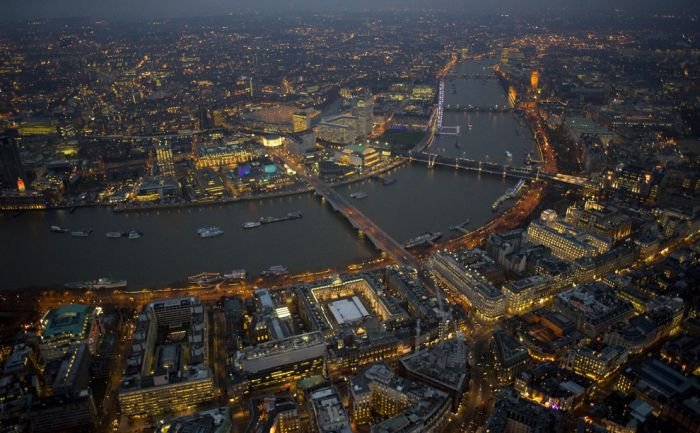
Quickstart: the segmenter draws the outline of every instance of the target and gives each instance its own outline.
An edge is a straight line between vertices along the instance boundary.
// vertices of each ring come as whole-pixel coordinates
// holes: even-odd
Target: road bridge
[[[578,186],[583,186],[588,179],[570,175],[544,173],[539,166],[527,166],[521,167],[513,166],[491,162],[478,161],[465,158],[443,156],[438,154],[433,154],[425,152],[417,152],[409,151],[397,155],[408,158],[410,162],[424,163],[430,168],[437,166],[449,167],[454,169],[516,178],[537,180],[546,179]]]
[[[299,163],[284,150],[273,152],[279,158],[313,187],[316,194],[320,196],[336,211],[343,215],[353,227],[361,232],[374,244],[376,248],[384,252],[398,264],[418,269],[422,269],[422,263],[410,253],[406,249],[402,244],[394,239],[377,225],[373,221],[330,186],[317,177],[309,174],[305,167]]]

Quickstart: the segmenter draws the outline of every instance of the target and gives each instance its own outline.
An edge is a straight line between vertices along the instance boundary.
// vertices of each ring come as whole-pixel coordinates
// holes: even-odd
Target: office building
[[[445,253],[437,253],[430,257],[430,265],[437,278],[458,295],[475,308],[478,318],[489,321],[496,320],[503,316],[506,310],[506,299],[502,292],[489,283],[485,278],[476,271],[461,264],[452,255]]]
[[[33,433],[56,433],[70,431],[88,431],[96,426],[98,415],[92,393],[87,388],[75,395],[60,395],[34,400],[31,406],[31,411],[29,415]]]
[[[565,368],[587,377],[597,382],[600,382],[619,369],[627,360],[628,351],[623,347],[603,344],[595,341],[587,341],[569,350],[562,360],[562,364]]]
[[[425,433],[441,431],[449,417],[450,399],[447,393],[421,383],[395,375],[384,362],[373,365],[360,374],[352,378],[350,385],[350,392],[353,422],[357,425],[368,424],[375,417],[380,417],[384,420],[378,424],[372,425],[370,431],[374,433],[395,432],[417,432]]]
[[[611,329],[602,338],[608,344],[622,346],[631,353],[639,353],[652,346],[662,339],[668,336],[680,326],[685,309],[684,303],[679,299],[660,296],[652,300],[644,313],[613,325]]]
[[[507,310],[509,314],[521,314],[541,306],[552,298],[554,294],[551,289],[554,285],[551,277],[542,275],[534,275],[525,278],[509,282],[503,285],[502,291],[506,298]]]
[[[97,338],[100,332],[100,327],[97,318],[102,312],[101,308],[78,304],[72,304],[53,309],[48,311],[41,320],[42,329],[40,335],[40,342],[39,347],[42,360],[46,362],[64,357],[68,352],[82,343],[87,343],[90,350],[94,351]]]
[[[617,242],[627,238],[632,234],[632,219],[626,215],[614,210],[605,209],[604,207],[593,202],[588,202],[584,208],[574,206],[570,206],[567,210],[565,220],[569,223],[576,227],[594,234],[602,238],[610,239]]]
[[[605,252],[609,250],[612,244],[609,239],[604,239],[592,234],[584,232],[569,224],[559,220],[547,221],[542,219],[532,221],[528,227],[525,235],[527,242],[532,244],[543,245],[550,249],[553,255],[559,258],[572,261],[584,257],[591,257]]]
[[[309,376],[319,374],[324,374],[326,369],[326,344],[325,340],[320,332],[312,332],[283,339],[269,341],[253,346],[245,348],[237,353],[235,360],[235,374],[247,383],[247,387],[252,390],[276,386],[297,381]]]
[[[541,308],[525,315],[523,319],[523,326],[518,330],[517,335],[518,339],[527,347],[528,351],[532,357],[538,360],[556,360],[585,336],[576,329],[575,323],[560,313],[547,309]]]
[[[89,387],[90,379],[90,370],[91,358],[88,349],[87,343],[81,343],[71,349],[62,361],[51,387],[52,390],[55,395],[62,394],[75,394]]]
[[[634,309],[631,302],[617,298],[610,288],[600,283],[591,283],[570,289],[559,294],[554,299],[553,308],[576,324],[577,329],[587,336],[593,338],[612,325],[628,318],[634,314]]]
[[[221,407],[199,412],[191,415],[169,419],[158,424],[155,433],[189,432],[194,433],[230,433],[232,426],[230,408],[226,407]]]
[[[329,336],[331,329],[355,328],[370,316],[379,318],[387,329],[396,327],[410,319],[397,300],[387,294],[383,286],[369,276],[363,275],[346,277],[323,281],[300,289],[298,300],[300,304],[299,313],[301,317],[310,328],[323,331]]]
[[[373,100],[371,94],[367,93],[353,99],[352,114],[356,119],[356,133],[359,138],[364,138],[372,131],[374,123],[374,118],[373,114],[374,106]]]
[[[468,349],[463,337],[459,334],[457,337],[441,341],[434,345],[405,356],[401,358],[399,364],[403,373],[408,377],[427,384],[446,393],[450,396],[452,410],[456,412],[464,394],[468,389],[470,378],[470,368],[468,362]]]
[[[165,177],[170,177],[175,176],[172,148],[170,142],[166,139],[162,139],[157,141],[154,145],[156,153],[156,162],[158,169],[158,175]]]
[[[150,303],[139,313],[130,351],[118,396],[122,413],[131,416],[143,414],[152,416],[167,412],[174,412],[197,405],[210,400],[214,395],[214,387],[212,374],[208,366],[208,335],[206,314],[203,306],[195,296],[154,301]]]
[[[305,112],[295,112],[292,116],[292,131],[295,133],[306,131],[310,129],[312,125],[311,118],[309,114]]]
[[[560,413],[530,402],[520,397],[517,392],[510,388],[504,388],[499,394],[496,400],[495,406],[482,431],[490,433],[557,433],[561,431],[562,425],[562,417]]]
[[[288,396],[280,397],[267,397],[251,400],[251,407],[253,412],[251,415],[251,422],[246,430],[246,433],[267,433],[271,432],[280,433],[301,433],[302,429],[299,409],[295,400]]]
[[[524,398],[537,403],[548,408],[570,411],[580,404],[591,389],[593,382],[589,379],[576,373],[561,368],[551,362],[545,362],[536,365],[521,373],[515,380],[514,389]]]
[[[519,374],[527,369],[531,365],[531,360],[526,347],[517,340],[500,330],[496,330],[493,334],[490,344],[490,351],[493,357],[494,362],[493,366],[496,373],[496,380],[499,386],[511,385]]]
[[[357,136],[357,118],[349,115],[339,115],[322,119],[318,126],[316,131],[318,139],[329,143],[336,144],[345,145],[354,143]]]
[[[14,189],[18,184],[19,179],[25,180],[26,176],[20,155],[17,143],[18,131],[15,129],[7,129],[0,136],[0,165],[2,169],[2,180],[6,188]]]
[[[312,430],[315,433],[352,433],[348,415],[343,405],[340,397],[337,391],[332,387],[326,387],[317,390],[310,393],[308,397],[309,414],[311,418]]]
[[[210,145],[208,146],[198,146],[196,156],[196,166],[198,169],[212,167],[217,167],[229,165],[234,165],[251,161],[257,154],[250,145]]]
[[[428,85],[415,85],[411,91],[411,100],[415,101],[419,101],[428,102],[432,101],[435,95],[436,91],[434,86]]]
[[[683,374],[677,366],[656,358],[646,358],[642,363],[633,367],[627,367],[620,375],[628,387],[626,391],[632,393],[653,407],[656,414],[668,412],[670,406],[682,405],[684,401],[694,395],[696,399],[700,392],[700,383],[695,376]],[[693,404],[692,400],[687,403]]]

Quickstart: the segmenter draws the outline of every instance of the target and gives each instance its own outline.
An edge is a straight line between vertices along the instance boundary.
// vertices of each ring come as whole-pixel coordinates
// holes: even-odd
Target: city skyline
[[[491,14],[514,13],[531,17],[544,14],[555,14],[572,15],[589,12],[644,13],[678,11],[698,13],[698,4],[691,0],[651,1],[641,2],[630,0],[596,0],[583,3],[573,0],[499,0],[486,3],[473,0],[435,0],[428,2],[413,0],[383,0],[375,1],[361,0],[352,2],[320,0],[270,0],[263,2],[247,0],[202,0],[198,1],[186,0],[109,0],[98,2],[82,0],[64,0],[60,2],[41,0],[30,0],[24,1],[11,0],[4,7],[5,19],[63,18],[93,16],[98,18],[139,20],[146,19],[200,17],[246,13],[280,13],[284,12],[311,13],[350,13],[372,11],[435,11],[451,13],[455,11],[461,14]]]
[[[230,2],[138,2],[89,4],[71,0],[53,6],[32,0],[9,11],[17,20],[0,28],[0,430],[15,433],[171,433],[175,431],[218,433],[630,433],[700,432],[700,56],[700,28],[688,2],[654,2],[627,12],[632,2],[555,3],[551,1],[439,2],[359,2],[237,2],[235,14],[224,13]],[[79,14],[83,19],[35,17]]]

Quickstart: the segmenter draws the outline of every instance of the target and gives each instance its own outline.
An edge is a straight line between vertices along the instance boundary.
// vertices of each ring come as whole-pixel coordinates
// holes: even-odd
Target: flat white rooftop
[[[365,317],[370,315],[360,300],[356,295],[351,298],[343,299],[329,303],[328,306],[335,319],[338,324],[353,323],[361,320]]]

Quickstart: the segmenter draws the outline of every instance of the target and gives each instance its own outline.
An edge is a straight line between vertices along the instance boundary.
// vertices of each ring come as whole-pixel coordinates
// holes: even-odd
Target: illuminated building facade
[[[350,383],[350,391],[353,422],[357,425],[369,424],[375,415],[386,419],[382,422],[371,426],[370,431],[375,432],[395,431],[393,426],[402,426],[400,431],[413,432],[440,432],[449,419],[450,409],[450,399],[447,393],[424,384],[395,375],[388,367],[387,363],[378,363],[370,367],[361,374],[354,377]]]
[[[284,339],[268,341],[257,345],[245,348],[236,355],[235,364],[235,374],[242,379],[247,382],[247,388],[252,390],[276,386],[297,381],[309,376],[319,374],[323,375],[326,371],[326,342],[320,332],[313,332],[294,336]]]
[[[582,208],[572,206],[567,209],[565,220],[576,227],[592,233],[600,237],[610,239],[617,242],[627,238],[632,234],[632,219],[623,214],[618,212],[608,211],[592,204]]]
[[[520,374],[515,380],[514,389],[524,398],[549,408],[570,411],[580,404],[591,389],[593,382],[589,379],[576,373],[563,369],[550,362],[545,362],[536,365]]]
[[[586,336],[595,337],[610,326],[632,316],[635,312],[631,302],[617,298],[610,288],[600,283],[590,283],[570,289],[559,294],[555,297],[553,305],[554,309],[574,322],[577,328]]]
[[[489,433],[520,433],[553,432],[561,431],[562,424],[561,419],[561,415],[557,412],[532,403],[520,397],[517,392],[510,388],[504,388],[499,394],[496,401],[495,406],[485,425],[481,431]]]
[[[534,70],[531,72],[530,79],[530,85],[533,90],[537,90],[537,89],[539,85],[540,76],[540,72],[538,70]]]
[[[281,136],[276,134],[272,134],[274,135],[268,135],[263,137],[262,141],[264,147],[273,148],[279,147],[283,145],[284,143],[284,137]]]
[[[524,313],[541,305],[552,297],[554,293],[550,293],[552,285],[552,277],[541,275],[535,275],[522,279],[509,282],[503,285],[502,291],[506,298],[507,308],[508,313],[516,315]]]
[[[90,350],[94,350],[100,331],[100,326],[96,319],[101,313],[101,308],[78,304],[73,304],[56,308],[47,312],[41,320],[40,349],[42,360],[47,361],[62,358],[70,351],[82,343],[87,343]]]
[[[428,85],[415,85],[411,91],[411,100],[416,101],[423,101],[428,102],[432,101],[435,95],[435,87]]]
[[[319,329],[338,329],[349,326],[353,326],[371,314],[377,317],[383,322],[385,327],[391,328],[393,323],[400,323],[408,320],[408,314],[394,299],[386,295],[383,287],[369,277],[363,275],[359,277],[338,278],[308,287],[302,290],[299,300],[302,304],[302,318],[308,321],[309,325],[315,325]]]
[[[340,163],[357,167],[366,168],[371,167],[378,163],[380,158],[380,153],[373,148],[368,146],[349,145],[344,147],[337,157]]]
[[[511,108],[514,108],[516,104],[517,100],[517,90],[512,86],[511,85],[508,89],[508,103]]]
[[[250,146],[240,145],[232,145],[230,146],[202,146],[197,149],[196,166],[198,169],[212,167],[217,167],[237,164],[247,162],[253,159],[256,154]]]
[[[626,349],[619,346],[605,345],[595,342],[588,341],[571,349],[566,355],[562,361],[562,365],[566,368],[584,376],[588,377],[597,382],[603,380],[618,369],[626,362],[628,353]]]
[[[187,297],[155,301],[147,305],[138,316],[130,353],[127,362],[118,397],[122,413],[129,416],[145,414],[153,416],[166,412],[173,412],[196,406],[211,399],[214,394],[213,376],[208,366],[208,335],[206,314],[203,306],[196,297]]]
[[[526,233],[526,238],[529,243],[534,244],[543,245],[550,249],[553,255],[564,260],[574,260],[584,257],[591,257],[608,251],[611,247],[612,243],[610,239],[605,239],[593,234],[585,232],[557,218],[555,213],[547,213],[545,211],[539,220],[532,221],[528,227]]]
[[[430,263],[433,271],[439,280],[443,282],[453,291],[474,307],[480,318],[487,320],[496,320],[503,316],[506,310],[506,298],[503,293],[492,285],[481,275],[477,271],[467,268],[450,255],[445,253],[437,253],[430,257]]]
[[[356,119],[356,133],[358,137],[363,138],[367,136],[372,131],[374,122],[374,118],[373,114],[374,106],[373,100],[371,94],[365,94],[354,99],[352,109],[352,114]]]
[[[517,377],[531,365],[531,359],[525,346],[521,344],[518,340],[508,335],[500,330],[496,330],[493,335],[490,344],[490,351],[493,356],[494,362],[494,368],[496,372],[496,380],[499,386],[511,385]]]
[[[165,140],[159,140],[154,145],[156,153],[156,161],[160,176],[169,177],[175,176],[172,148],[169,141]]]
[[[280,433],[302,433],[302,428],[299,408],[295,400],[289,396],[280,396],[257,398],[251,399],[251,409],[252,407],[251,421],[246,431],[252,433],[265,433],[269,432]]]

